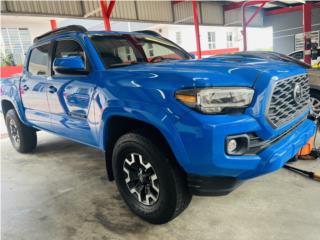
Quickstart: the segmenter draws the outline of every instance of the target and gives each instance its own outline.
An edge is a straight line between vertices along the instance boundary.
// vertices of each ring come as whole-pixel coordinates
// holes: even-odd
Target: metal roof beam
[[[84,18],[85,15],[85,10],[84,6],[83,1],[79,1],[81,2],[78,4],[80,4],[81,14]]]
[[[100,12],[100,8],[97,8],[92,11],[88,13],[87,13],[82,17],[87,18],[88,18],[88,17],[93,15],[99,12]]]
[[[3,4],[5,8],[5,12],[10,12],[8,9],[7,1],[2,1],[2,5]],[[1,8],[1,10],[2,10],[2,9]]]
[[[303,10],[303,5],[298,5],[296,6],[284,8],[281,8],[267,11],[265,12],[265,16],[267,16],[281,14],[292,12],[301,11]],[[314,8],[320,8],[320,6],[319,2],[317,3],[313,3],[311,7]]]
[[[114,0],[110,0],[110,1],[107,11],[107,16],[110,18],[112,11],[114,7],[116,1]]]
[[[182,3],[186,1],[187,0],[172,0],[173,5],[176,4]]]
[[[223,11],[228,11],[241,8],[244,5],[242,4],[246,4],[246,7],[252,6],[256,6],[254,5],[270,2],[266,0],[264,1],[244,1],[231,3],[227,5],[224,5],[223,9],[225,10]]]
[[[155,0],[149,1],[129,0],[131,1],[120,1],[115,4],[111,15],[111,8],[108,10],[109,17],[116,21],[134,21],[158,23],[172,24],[176,23],[183,24],[193,24],[193,21],[187,18],[192,15],[192,0],[182,0],[158,1]],[[101,15],[100,0],[54,1],[44,1],[40,0],[24,1],[16,1],[2,0],[1,5],[2,6],[1,15],[20,16],[49,17],[59,18],[57,17],[66,18],[101,19]],[[217,2],[213,1],[204,2],[197,0],[198,8],[199,24],[212,25],[223,25],[224,23],[222,1]],[[103,0],[111,7],[114,5],[113,0]],[[7,8],[4,7],[6,3]],[[175,2],[180,4],[174,4]]]
[[[278,1],[274,1],[273,0],[272,5],[276,5],[277,7],[286,8],[284,7],[289,7],[289,5],[284,2]]]

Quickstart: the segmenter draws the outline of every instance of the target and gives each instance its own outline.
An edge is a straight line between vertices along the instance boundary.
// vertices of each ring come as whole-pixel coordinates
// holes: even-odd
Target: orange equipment
[[[305,146],[299,151],[297,155],[299,156],[297,157],[303,156],[310,155],[313,149],[315,140],[315,139],[314,135],[313,137],[311,137]]]

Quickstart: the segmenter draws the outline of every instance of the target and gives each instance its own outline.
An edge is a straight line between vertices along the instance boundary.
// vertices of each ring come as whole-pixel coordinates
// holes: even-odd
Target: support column
[[[104,0],[100,0],[100,6],[103,19],[106,32],[107,31],[111,31],[110,19],[109,18],[107,14],[108,7],[106,1]]]
[[[304,59],[305,63],[310,64],[311,64],[311,25],[312,7],[312,2],[306,2],[303,6],[303,22],[304,40]]]
[[[243,51],[247,51],[247,28],[245,16],[245,8],[244,6],[243,15],[242,33],[243,37]]]
[[[257,4],[260,3],[260,5],[251,16],[248,20],[247,22],[246,17],[246,7],[251,4],[252,4],[253,1],[244,2],[241,7],[242,13],[242,23],[243,31],[242,29],[243,41],[243,51],[247,51],[247,28],[248,26],[251,22],[258,14],[263,8],[267,2],[269,2],[269,0],[267,1],[267,0],[265,1],[259,1],[261,2],[256,1]]]
[[[198,17],[197,2],[196,0],[192,0],[193,11],[194,19],[195,32],[196,38],[197,53],[198,59],[200,59],[202,58],[201,53],[201,48],[200,37],[199,24]]]

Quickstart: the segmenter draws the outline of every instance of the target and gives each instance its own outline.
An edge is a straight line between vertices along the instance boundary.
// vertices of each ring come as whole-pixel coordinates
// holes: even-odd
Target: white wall
[[[273,31],[272,27],[267,27],[263,28],[248,28],[247,31],[247,38],[248,50],[262,50],[269,51],[273,50]],[[242,34],[239,31],[240,35]]]
[[[25,54],[33,43],[33,39],[38,36],[42,34],[51,30],[50,18],[35,17],[19,16],[11,16],[1,15],[1,25],[0,40],[1,62],[3,57],[7,60],[9,56],[13,56],[14,63],[10,64],[22,65],[25,58]]]
[[[227,48],[227,32],[233,32],[233,48],[239,48],[241,51],[243,48],[243,38],[241,33],[242,27],[226,27],[204,26],[200,26],[200,32],[201,50],[209,50],[208,43],[208,32],[216,32],[216,49],[223,49]],[[161,33],[164,37],[168,38],[174,42],[176,42],[176,32],[181,32],[182,43],[180,45],[189,52],[196,51],[196,47],[195,32],[194,26],[190,25],[167,25],[161,24],[148,28]],[[272,50],[272,28],[247,28],[248,40],[248,50]]]
[[[51,18],[37,17],[17,16],[10,16],[2,15],[1,18],[1,27],[4,28],[28,28],[32,39],[42,34],[51,30],[50,19]]]
[[[182,43],[179,45],[188,51],[195,51],[196,49],[195,33],[194,26],[188,25],[158,25],[150,28],[150,29],[161,33],[161,35],[169,39],[174,42],[176,42],[176,32],[181,32]],[[208,43],[208,32],[215,32],[216,38],[216,49],[220,49],[227,48],[227,35],[226,37],[227,32],[232,32],[234,41],[233,43],[233,47],[238,47],[239,43],[235,40],[238,39],[238,33],[237,28],[229,27],[218,27],[204,26],[200,26],[200,36],[201,46],[202,50],[209,50]]]
[[[180,45],[189,52],[195,52],[196,50],[195,30],[193,25],[177,25],[161,24],[157,25],[147,24],[130,23],[130,27],[127,23],[112,22],[113,30],[128,30],[122,28],[129,28],[132,30],[136,30],[147,29],[156,31],[176,43],[176,32],[181,32],[181,39],[182,41]],[[37,36],[51,30],[50,22],[50,18],[44,17],[11,16],[1,15],[1,28],[25,28],[29,29],[31,41]],[[223,49],[227,48],[227,32],[233,32],[233,48],[239,48],[241,51],[243,45],[242,40],[241,27],[228,27],[204,26],[200,26],[200,37],[202,50],[209,50],[208,43],[208,32],[216,32],[216,49]],[[248,50],[272,50],[272,28],[248,28]],[[57,19],[58,26],[63,26],[71,24],[80,24],[93,29],[97,28],[102,30],[103,28],[102,21],[92,21],[71,19],[67,20],[63,19]],[[1,51],[5,51],[2,48]]]

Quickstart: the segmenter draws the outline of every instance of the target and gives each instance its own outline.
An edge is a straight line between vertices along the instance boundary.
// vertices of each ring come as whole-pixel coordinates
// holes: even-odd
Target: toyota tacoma
[[[192,195],[215,196],[228,194],[244,181],[279,169],[298,152],[315,132],[315,123],[308,119],[310,108],[309,89],[306,69],[293,63],[242,56],[225,56],[196,60],[187,52],[172,42],[155,33],[147,31],[135,32],[121,32],[87,31],[84,27],[74,25],[54,30],[36,38],[33,45],[27,53],[22,75],[6,79],[1,86],[1,105],[12,145],[19,153],[33,152],[37,144],[37,131],[42,130],[91,146],[105,152],[107,172],[110,180],[115,179],[119,192],[130,209],[136,214],[147,221],[156,224],[168,222],[182,212],[189,205]]]

